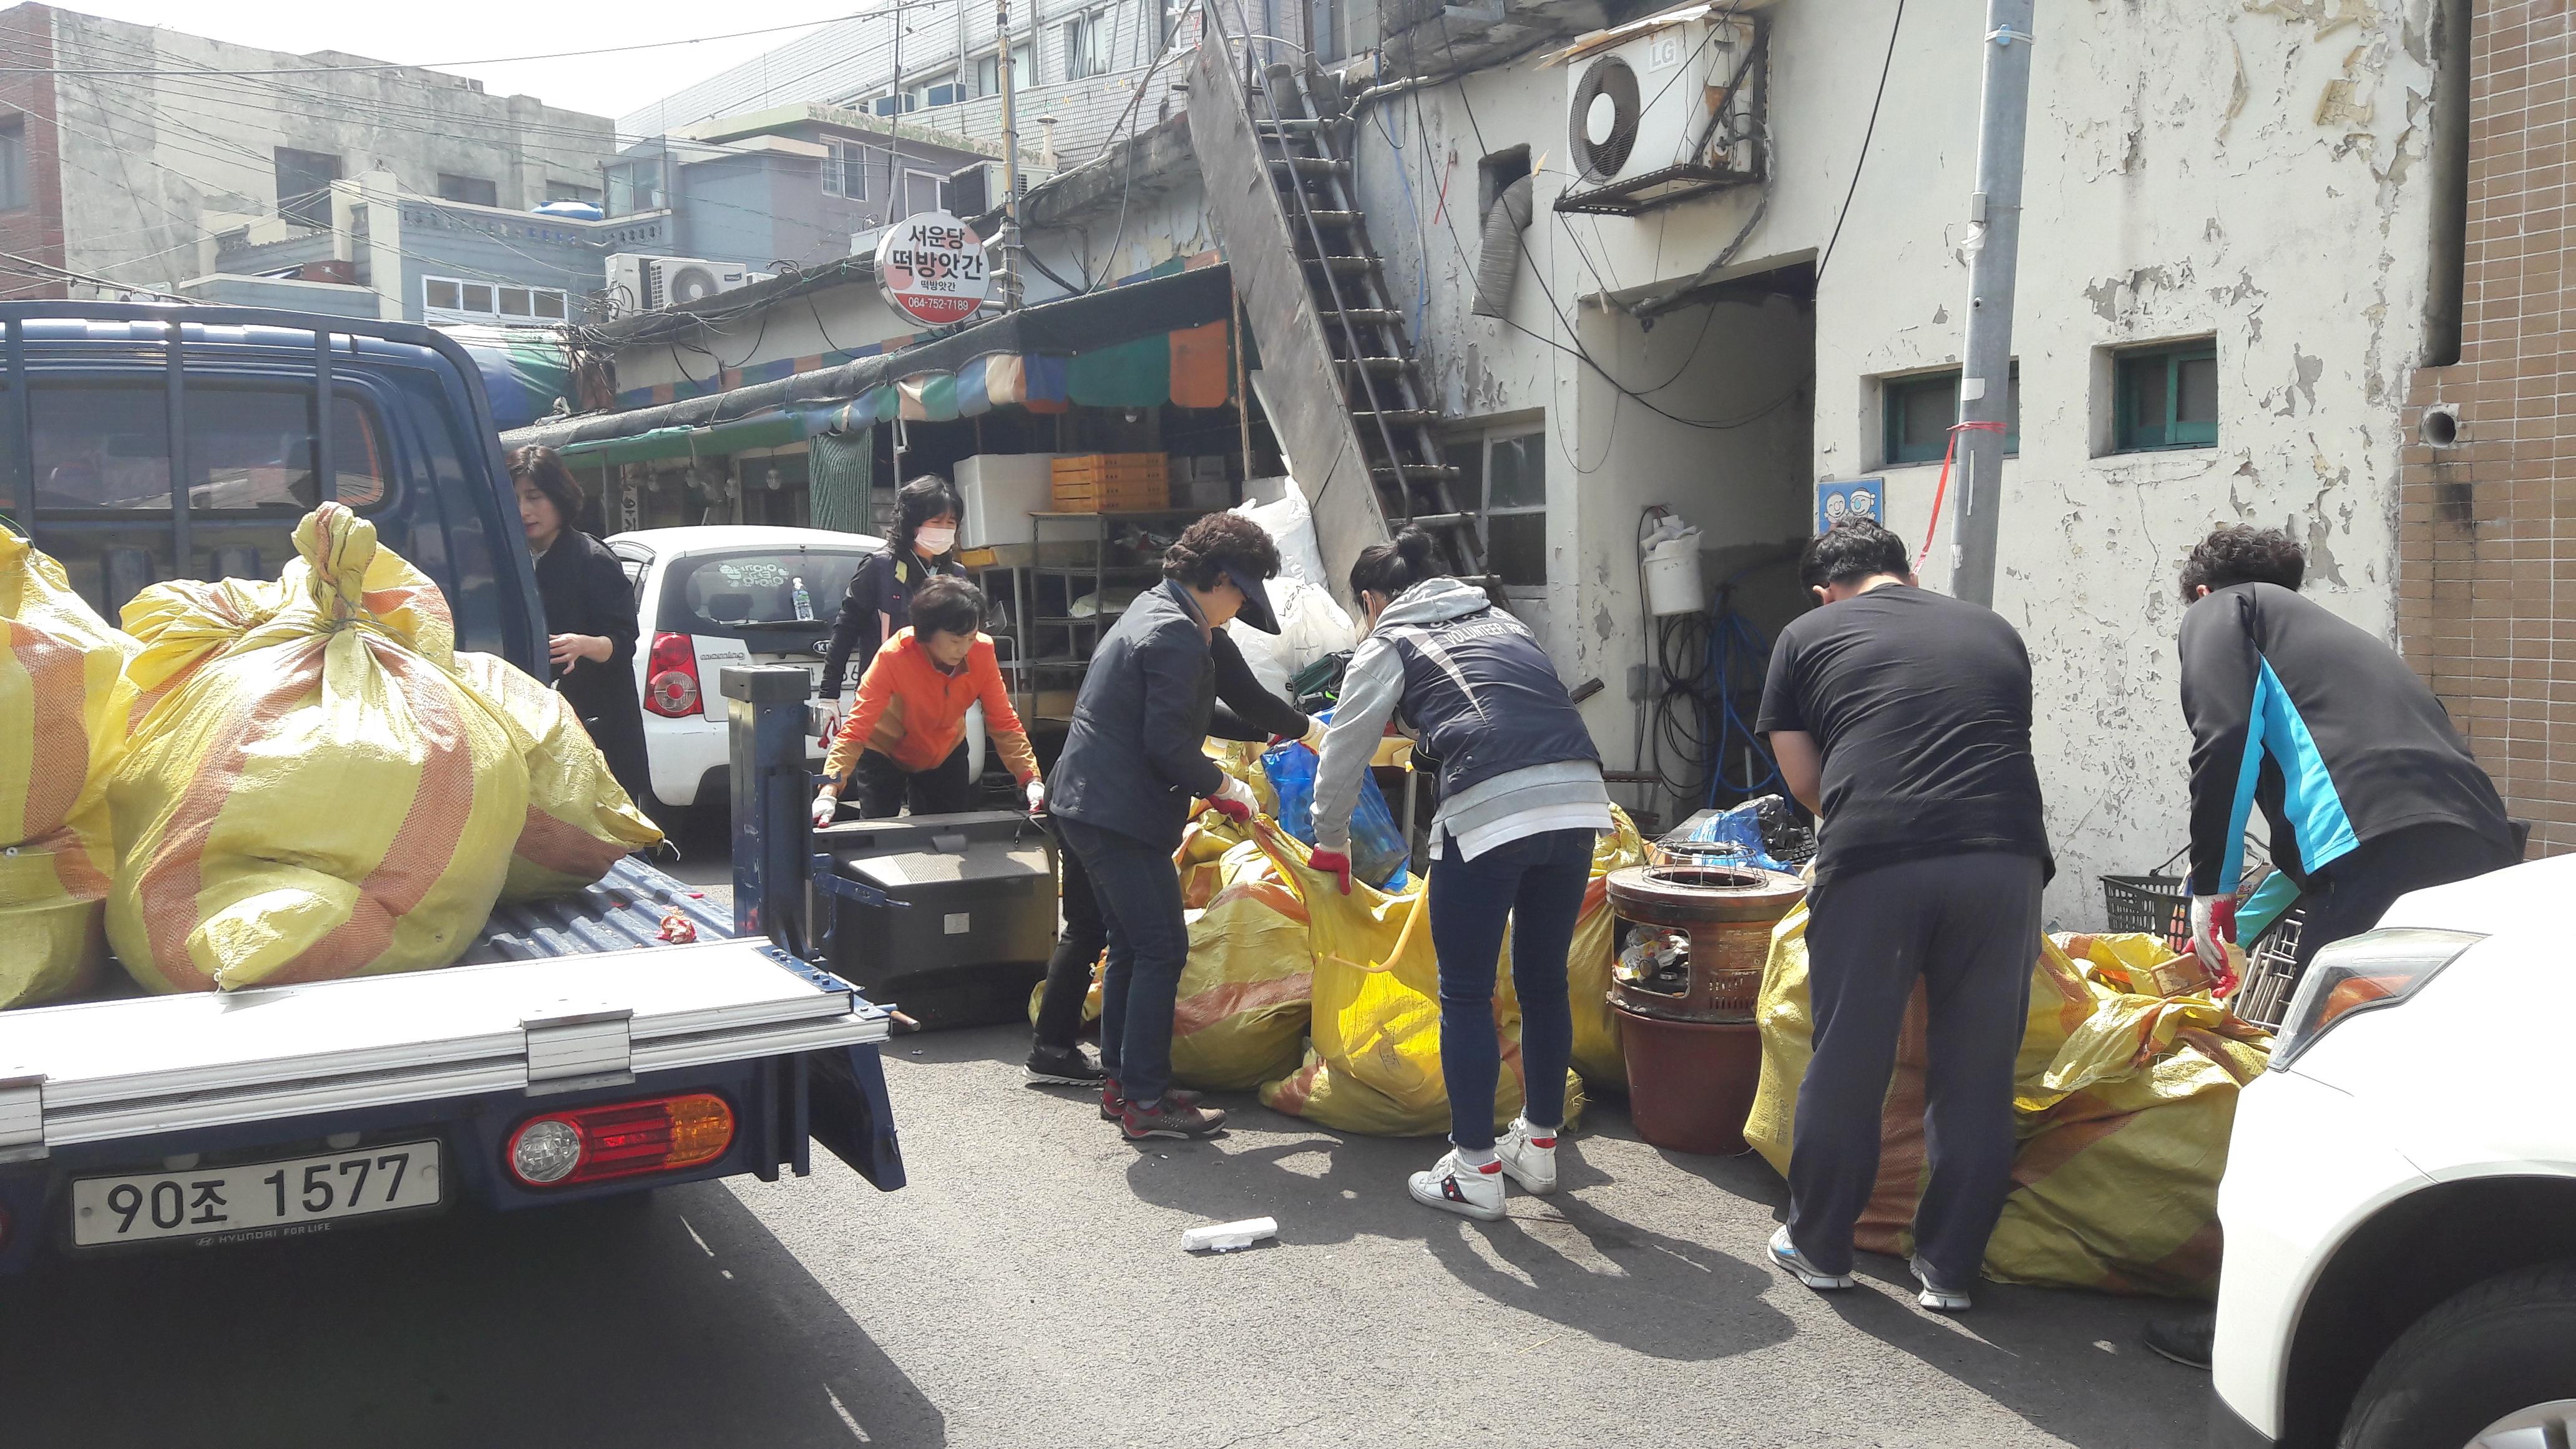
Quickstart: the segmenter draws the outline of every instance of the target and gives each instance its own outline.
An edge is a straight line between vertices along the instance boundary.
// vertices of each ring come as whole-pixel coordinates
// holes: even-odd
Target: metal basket
[[[2304,912],[2294,906],[2257,943],[2246,964],[2243,983],[2228,1005],[2241,1020],[2276,1033],[2282,1026],[2299,981],[2298,953],[2304,919]]]
[[[2184,876],[2151,874],[2143,875],[2109,875],[2101,876],[2109,933],[2144,933],[2159,936],[2176,952],[2187,948],[2189,939],[2189,894]]]

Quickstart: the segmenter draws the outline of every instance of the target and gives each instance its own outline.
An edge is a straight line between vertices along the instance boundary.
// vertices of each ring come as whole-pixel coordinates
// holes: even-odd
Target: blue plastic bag
[[[1406,883],[1410,852],[1388,802],[1372,777],[1363,775],[1361,795],[1351,822],[1351,854],[1354,877],[1388,891],[1401,890]],[[1267,750],[1260,758],[1278,796],[1280,824],[1303,843],[1314,845],[1312,806],[1318,755],[1293,741]]]
[[[1770,854],[1761,823],[1765,801],[1777,797],[1761,797],[1741,804],[1707,820],[1690,832],[1689,841],[1730,847],[1729,857],[1751,867],[1794,874],[1798,867],[1777,860]]]

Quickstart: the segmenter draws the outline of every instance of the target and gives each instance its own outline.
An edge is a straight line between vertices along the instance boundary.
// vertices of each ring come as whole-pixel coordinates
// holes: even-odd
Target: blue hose
[[[1785,789],[1784,780],[1766,744],[1739,707],[1739,678],[1747,680],[1757,695],[1767,677],[1772,642],[1731,605],[1732,581],[1720,585],[1712,602],[1708,665],[1714,681],[1707,712],[1715,714],[1715,733],[1711,747],[1707,808],[1717,807],[1721,788],[1746,798]],[[1766,767],[1761,777],[1741,781],[1728,778],[1725,765],[1731,749],[1746,748]]]

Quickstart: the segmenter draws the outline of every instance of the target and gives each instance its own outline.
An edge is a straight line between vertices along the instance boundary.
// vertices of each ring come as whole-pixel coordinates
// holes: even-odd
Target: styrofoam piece
[[[1279,1228],[1275,1219],[1268,1216],[1219,1224],[1203,1225],[1186,1230],[1183,1236],[1183,1246],[1186,1251],[1223,1253],[1246,1248],[1259,1241],[1275,1237]]]

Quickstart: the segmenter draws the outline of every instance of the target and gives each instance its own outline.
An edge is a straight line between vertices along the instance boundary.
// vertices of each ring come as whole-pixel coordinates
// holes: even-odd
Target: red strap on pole
[[[1925,541],[1917,556],[1918,565],[1928,555],[1937,530],[1960,432],[1971,429],[2004,432],[2005,426],[2002,422],[1979,421],[1955,423],[1950,429]]]

